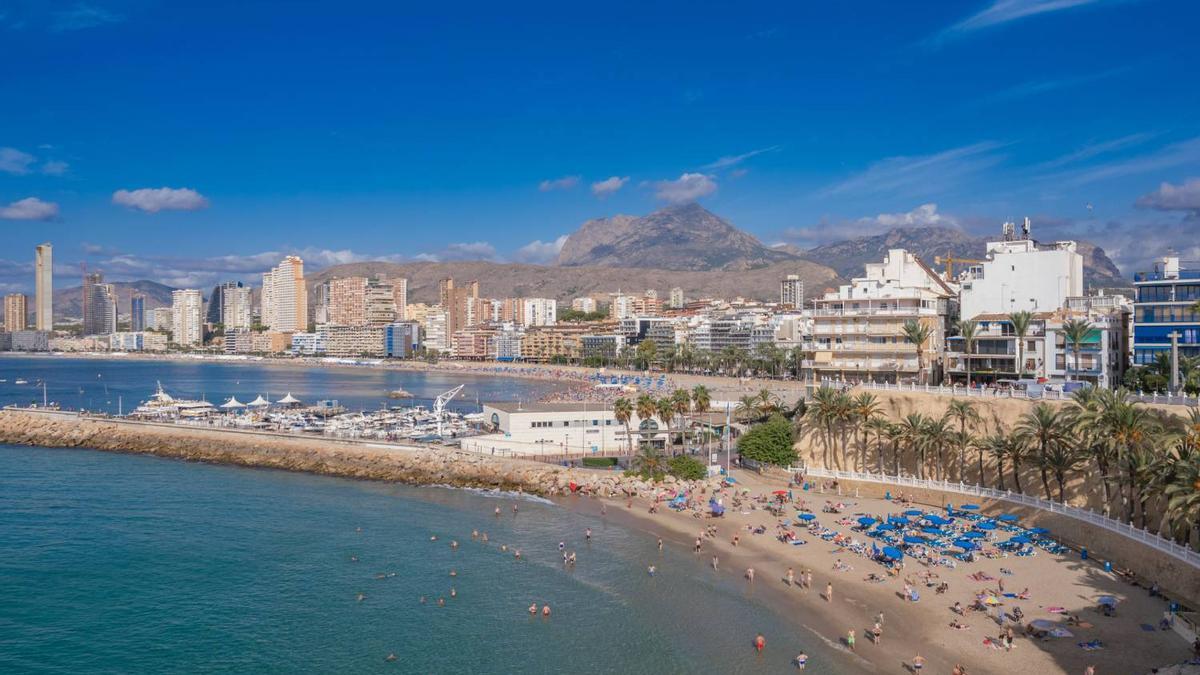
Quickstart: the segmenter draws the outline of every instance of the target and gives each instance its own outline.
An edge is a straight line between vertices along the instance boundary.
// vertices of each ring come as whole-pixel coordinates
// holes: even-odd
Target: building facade
[[[6,295],[4,301],[4,320],[5,330],[9,332],[22,331],[27,329],[27,300],[25,295],[20,293],[16,293]]]
[[[133,293],[130,299],[130,328],[132,332],[142,332],[146,330],[146,318],[145,299],[145,294]]]
[[[85,275],[82,289],[83,303],[82,331],[84,335],[107,335],[116,331],[117,323],[117,300],[113,285],[104,283],[102,273],[98,272]]]
[[[960,308],[962,318],[971,319],[980,314],[1010,314],[1018,311],[1051,312],[1061,308],[1068,297],[1083,297],[1083,260],[1073,241],[1060,241],[1048,246],[1039,245],[1030,238],[1029,222],[1026,218],[1023,232],[1017,234],[1013,223],[1004,223],[1003,240],[988,243],[986,258],[982,263],[972,265],[959,275],[956,281],[961,285]]]
[[[307,292],[302,259],[296,256],[287,256],[278,266],[263,274],[262,301],[262,323],[271,330],[293,332],[306,330],[308,325]]]
[[[188,347],[195,347],[200,346],[203,340],[203,298],[200,290],[190,289],[173,290],[171,311],[172,321],[172,342],[177,345]]]
[[[798,309],[802,309],[804,305],[804,284],[802,279],[797,275],[793,274],[789,274],[780,282],[780,304],[784,306]]]
[[[1179,358],[1200,356],[1200,314],[1193,309],[1200,300],[1200,269],[1185,268],[1177,256],[1166,256],[1156,261],[1152,270],[1135,275],[1134,282],[1136,294],[1134,309],[1133,338],[1133,363],[1142,366],[1153,364],[1161,355],[1170,356],[1173,339],[1177,349]]]
[[[36,246],[35,253],[35,328],[39,331],[53,331],[53,263],[52,246],[49,242]]]

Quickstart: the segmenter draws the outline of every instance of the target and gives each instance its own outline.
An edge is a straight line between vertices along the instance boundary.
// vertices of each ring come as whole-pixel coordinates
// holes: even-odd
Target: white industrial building
[[[496,433],[464,438],[460,446],[467,451],[502,456],[608,454],[628,449],[629,441],[625,426],[616,420],[612,407],[601,403],[563,402],[547,403],[498,402],[483,404],[483,419]],[[665,443],[666,434],[659,419],[651,418],[642,423],[635,414],[629,422],[634,447],[638,446],[640,435],[660,447]]]

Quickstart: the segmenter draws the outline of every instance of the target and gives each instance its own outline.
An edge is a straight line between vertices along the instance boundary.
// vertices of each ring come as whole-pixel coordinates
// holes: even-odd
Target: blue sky
[[[209,285],[219,278],[249,278],[282,252],[301,251],[314,265],[360,259],[475,258],[539,261],[554,255],[555,241],[589,218],[620,213],[645,214],[667,203],[694,199],[769,243],[814,244],[904,223],[949,225],[990,232],[1005,218],[1035,217],[1035,235],[1091,237],[1130,272],[1169,245],[1200,258],[1195,231],[1200,222],[1200,55],[1194,47],[1200,4],[1180,0],[974,0],[958,2],[607,3],[602,6],[545,3],[242,2],[122,0],[0,2],[0,232],[0,290],[29,289],[33,244],[52,240],[65,280],[80,259],[116,278],[154,278],[176,285]]]

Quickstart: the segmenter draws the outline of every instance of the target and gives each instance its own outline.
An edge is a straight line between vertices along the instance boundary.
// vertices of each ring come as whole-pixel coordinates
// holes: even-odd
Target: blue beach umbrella
[[[1035,534],[1048,534],[1050,531],[1045,528],[1040,527],[1036,527],[1029,530],[1030,533]]]
[[[997,526],[993,523],[989,521],[985,521],[977,524],[976,523],[976,527],[981,530],[995,530]]]
[[[965,504],[958,508],[965,510],[979,510],[979,505],[973,504]]]
[[[926,521],[931,523],[935,525],[945,525],[950,523],[951,521],[945,518],[938,516],[934,515],[930,515],[925,518]]]
[[[976,531],[972,531],[966,533],[962,535],[962,538],[967,539],[979,539],[986,538],[986,535],[984,533]]]
[[[1020,535],[1011,538],[1005,543],[1023,544],[1027,544],[1032,541],[1028,536]]]
[[[1017,522],[1020,518],[1014,514],[1004,514],[997,517],[999,521],[1008,523]]]
[[[935,527],[924,527],[920,529],[923,533],[940,536],[947,534],[942,530]]]
[[[968,551],[977,548],[977,545],[969,539],[958,539],[953,542],[953,545],[957,547]]]
[[[876,522],[875,518],[869,517],[860,517],[857,522],[864,527],[868,527]]]
[[[928,543],[928,540],[923,537],[912,535],[907,535],[903,537],[903,542],[906,544],[923,544]]]
[[[808,521],[814,520],[816,518],[815,514],[809,513],[802,513],[798,514],[797,518],[801,520]]]
[[[901,517],[895,516],[889,516],[887,520],[888,523],[896,525],[907,525],[908,523],[907,519]]]
[[[896,529],[894,525],[888,524],[880,524],[876,529],[876,531],[892,531]]]
[[[914,517],[923,515],[922,511],[913,509],[915,510],[908,510],[904,512],[904,515]]]
[[[882,550],[882,554],[887,557],[894,560],[899,560],[903,558],[903,552],[898,549],[894,547],[884,547]]]

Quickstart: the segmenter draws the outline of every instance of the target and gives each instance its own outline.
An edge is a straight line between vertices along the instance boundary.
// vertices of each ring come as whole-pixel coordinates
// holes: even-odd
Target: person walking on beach
[[[588,543],[590,543],[592,536],[592,531],[590,527],[585,530],[585,538]]]
[[[657,540],[657,544],[659,552],[663,551],[663,541],[661,537],[660,536]]]
[[[881,609],[877,614],[875,618],[875,623],[882,626],[884,622],[884,614]]]
[[[855,649],[856,635],[855,630],[851,629],[848,632],[846,639],[846,643],[849,650],[853,652]]]
[[[711,563],[714,570],[718,570],[718,557],[719,556],[715,555],[712,557],[712,561]]]
[[[805,652],[801,651],[795,658],[794,661],[797,669],[801,670],[805,669],[808,657]]]
[[[795,582],[795,577],[794,573],[793,568],[789,567],[786,574],[786,583],[790,586],[794,586]]]
[[[879,645],[881,641],[882,633],[882,624],[877,620],[874,624],[872,631],[872,635],[873,641],[875,645]]]
[[[831,582],[827,582],[825,594],[825,600],[828,602],[832,602],[833,591],[833,587]]]
[[[754,645],[757,651],[757,652],[761,653],[765,647],[765,639],[761,633],[758,633],[754,641]]]
[[[752,568],[747,568],[745,575],[746,579],[750,582],[754,582],[754,574],[755,576],[754,568],[750,567]]]
[[[813,579],[812,570],[807,570],[806,575],[805,588],[811,588],[813,583]]]
[[[915,673],[920,673],[925,663],[925,659],[919,653],[915,655],[912,661],[912,666]]]

